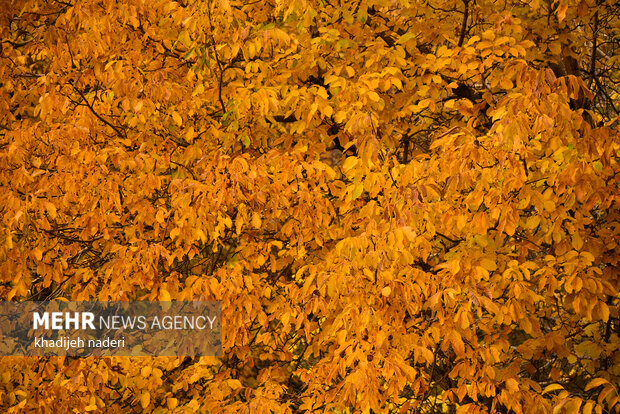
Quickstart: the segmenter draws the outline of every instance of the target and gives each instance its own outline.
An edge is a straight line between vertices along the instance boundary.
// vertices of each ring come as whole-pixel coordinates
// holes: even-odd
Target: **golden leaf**
[[[145,409],[149,406],[150,402],[150,393],[147,391],[143,391],[140,397],[140,402],[143,409]]]

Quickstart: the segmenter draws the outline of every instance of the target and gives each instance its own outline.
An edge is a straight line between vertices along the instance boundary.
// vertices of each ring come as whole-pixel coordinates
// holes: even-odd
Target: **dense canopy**
[[[83,412],[96,411],[295,413],[329,412],[474,413],[619,412],[620,336],[618,257],[618,203],[620,79],[620,5],[614,0],[358,0],[239,1],[235,0],[9,0],[0,10],[0,300],[222,300],[223,357],[0,358],[0,406],[3,411]]]

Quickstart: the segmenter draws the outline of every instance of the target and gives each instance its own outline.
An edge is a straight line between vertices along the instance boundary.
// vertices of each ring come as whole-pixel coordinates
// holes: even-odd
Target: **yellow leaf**
[[[380,100],[380,99],[379,95],[375,92],[374,91],[370,91],[368,92],[368,96],[370,100],[371,101],[376,102]]]
[[[506,90],[512,89],[513,86],[511,81],[510,80],[506,78],[502,78],[500,81],[500,87],[504,88],[502,89],[508,89]]]
[[[45,207],[49,216],[51,219],[55,219],[57,216],[57,210],[55,206],[51,203],[49,202],[45,202]]]
[[[148,366],[146,366],[141,369],[141,373],[142,377],[146,378],[150,375],[152,371],[152,367]]]
[[[452,330],[451,337],[451,344],[453,348],[453,349],[457,356],[460,356],[464,355],[465,351],[464,347],[464,343],[461,337],[457,332],[453,331]]]
[[[574,249],[578,251],[582,249],[583,245],[583,241],[579,234],[580,233],[575,232],[571,237],[571,244]]]
[[[182,119],[180,115],[175,111],[172,112],[172,117],[175,123],[179,126],[183,125],[182,124]]]
[[[346,330],[343,329],[338,332],[336,338],[338,344],[341,345],[345,343],[347,334]]]
[[[142,408],[146,409],[149,406],[150,402],[150,395],[148,391],[144,391],[146,392],[143,392],[140,398],[140,401]]]
[[[542,392],[542,394],[546,394],[546,393],[558,390],[564,390],[564,388],[562,385],[555,383],[557,384],[551,384],[546,387],[545,388]]]
[[[570,413],[577,414],[579,413],[579,409],[583,401],[579,398],[572,398],[566,405],[566,413]]]
[[[480,296],[478,299],[488,311],[494,314],[498,314],[500,313],[500,309],[499,308],[492,300],[485,296]]]
[[[317,96],[319,96],[322,98],[327,100],[328,99],[328,95],[326,89],[323,87],[319,87],[317,91]]]
[[[381,292],[383,296],[388,297],[391,293],[391,288],[389,286],[385,286],[382,290]]]
[[[363,192],[363,184],[361,183],[358,184],[353,186],[352,193],[352,199],[357,199]]]
[[[262,222],[259,214],[255,212],[256,213],[253,213],[251,221],[252,226],[256,229],[260,228]]]
[[[168,409],[172,410],[175,409],[178,405],[178,400],[175,398],[167,398],[167,405]]]
[[[158,210],[158,212],[156,214],[156,221],[160,223],[161,224],[165,223],[164,214],[163,210]]]
[[[195,132],[194,128],[190,126],[185,132],[184,137],[186,141],[191,142],[193,141],[196,135]]]
[[[405,236],[408,240],[409,242],[413,242],[415,239],[416,235],[414,231],[409,226],[405,226],[401,228]]]
[[[610,312],[609,307],[603,302],[598,302],[597,306],[598,308],[598,312],[599,316],[603,322],[607,322],[609,320]]]
[[[497,266],[495,262],[489,259],[485,258],[484,258],[480,260],[480,266],[489,271],[495,271],[497,268]]]
[[[341,123],[342,121],[346,119],[347,115],[344,111],[339,111],[335,114],[334,119],[334,121],[337,123]]]
[[[197,237],[205,244],[208,239],[206,235],[202,229],[197,229],[196,232]]]
[[[160,289],[158,300],[161,301],[166,302],[171,301],[171,297],[169,292],[165,289]]]
[[[32,253],[37,261],[41,261],[42,259],[43,252],[38,248],[35,248]]]
[[[506,388],[511,391],[516,392],[519,390],[519,385],[518,381],[513,378],[510,378],[506,380],[505,385],[506,383]]]
[[[566,16],[566,13],[568,9],[568,4],[562,4],[558,9],[557,13],[558,21],[560,22],[564,20]]]
[[[439,301],[442,297],[442,293],[440,292],[438,292],[431,296],[428,300],[429,305],[431,309],[432,309],[436,308],[439,302]]]
[[[603,378],[596,378],[589,382],[587,386],[585,387],[585,391],[589,391],[590,389],[595,388],[601,385],[609,383],[609,381]]]
[[[242,385],[242,384],[239,380],[235,379],[231,379],[227,381],[228,386],[233,390],[235,390],[243,386]]]
[[[358,158],[356,157],[350,156],[352,157],[347,157],[342,166],[342,169],[345,173],[354,167],[358,162]]]
[[[540,220],[540,216],[536,215],[531,215],[533,216],[528,217],[525,227],[528,229],[534,229],[539,226]]]
[[[326,117],[331,117],[333,113],[334,112],[332,107],[328,104],[326,104],[319,107],[319,108],[322,114]]]

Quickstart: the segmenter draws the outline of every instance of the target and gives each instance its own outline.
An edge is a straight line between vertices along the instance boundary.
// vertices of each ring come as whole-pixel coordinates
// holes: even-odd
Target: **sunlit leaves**
[[[0,11],[3,39],[1,56],[0,151],[3,229],[0,233],[0,295],[6,300],[43,299],[56,296],[78,300],[222,300],[226,329],[223,358],[182,359],[20,360],[3,370],[0,406],[30,411],[52,400],[75,411],[114,409],[201,411],[235,410],[391,412],[484,411],[611,412],[617,404],[618,363],[617,183],[619,144],[614,109],[617,74],[613,6],[582,1],[492,3],[455,1],[346,3],[201,1],[195,2],[84,1],[71,5],[19,0]],[[600,36],[593,56],[592,38]]]

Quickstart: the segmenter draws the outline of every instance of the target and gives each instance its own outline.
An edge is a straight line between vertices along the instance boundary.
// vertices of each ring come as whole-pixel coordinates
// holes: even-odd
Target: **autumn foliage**
[[[389,413],[612,413],[620,411],[620,334],[618,256],[618,205],[620,78],[620,10],[613,0],[452,0],[270,1],[204,0],[10,0],[0,7],[0,298],[4,300],[221,300],[224,329],[222,358],[66,358],[4,357],[0,359],[0,406],[3,412],[102,412]]]

